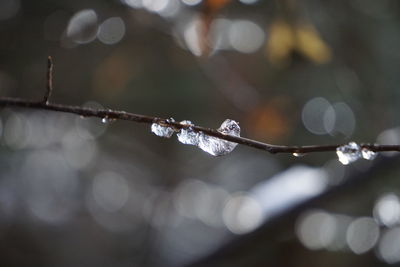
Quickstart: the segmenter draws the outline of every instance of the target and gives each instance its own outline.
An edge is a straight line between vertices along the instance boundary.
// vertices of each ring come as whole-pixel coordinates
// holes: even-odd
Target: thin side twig
[[[47,80],[46,87],[46,91],[43,99],[43,103],[47,105],[49,101],[51,94],[53,90],[53,66],[52,57],[50,56],[48,56],[47,63],[47,71],[46,76]]]
[[[0,107],[15,107],[24,108],[45,110],[75,114],[84,117],[96,117],[109,120],[123,120],[148,124],[157,123],[161,125],[171,127],[178,131],[183,128],[191,127],[196,132],[202,132],[208,135],[239,144],[269,152],[274,154],[279,153],[293,153],[304,154],[316,152],[321,152],[336,151],[337,147],[341,146],[344,144],[330,145],[289,146],[274,145],[242,137],[233,136],[224,134],[214,129],[183,124],[167,119],[151,116],[131,113],[123,111],[107,109],[96,109],[78,106],[66,105],[53,103],[49,103],[49,98],[53,90],[52,81],[52,77],[53,65],[51,57],[48,57],[47,88],[43,101],[32,101],[24,99],[16,98],[0,97]],[[388,145],[366,144],[361,144],[360,146],[376,152],[391,151],[395,151],[400,152],[400,145]]]

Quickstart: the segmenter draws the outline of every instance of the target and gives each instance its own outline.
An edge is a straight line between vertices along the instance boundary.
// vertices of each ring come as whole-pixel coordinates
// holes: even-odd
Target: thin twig
[[[182,124],[167,119],[115,110],[107,109],[94,109],[85,107],[59,104],[49,103],[49,98],[52,91],[52,78],[53,64],[50,56],[48,57],[47,90],[43,101],[33,101],[16,98],[0,97],[0,106],[16,107],[25,108],[47,110],[75,114],[84,117],[96,117],[109,120],[124,120],[148,124],[157,123],[164,126],[169,126],[178,131],[183,128],[191,127],[195,132],[199,132],[225,140],[273,153],[296,153],[303,154],[315,152],[321,152],[336,151],[337,148],[343,144],[335,145],[321,145],[299,146],[287,146],[273,145],[242,137],[238,137],[224,134],[214,129],[197,126]],[[396,151],[400,152],[400,145],[388,145],[366,144],[361,144],[360,146],[376,152],[391,151]]]
[[[25,108],[38,109],[62,112],[74,114],[85,117],[91,117],[106,118],[110,120],[124,120],[149,124],[154,123],[158,123],[164,126],[170,126],[177,130],[188,127],[188,125],[184,125],[177,122],[173,122],[167,119],[115,110],[107,109],[94,109],[85,107],[48,103],[38,102],[15,98],[0,97],[0,106],[19,107]],[[194,131],[199,132],[225,140],[273,153],[306,153],[319,152],[336,151],[336,148],[342,145],[321,145],[299,146],[281,146],[269,144],[246,138],[222,134],[216,130],[199,126],[190,126]],[[374,151],[400,151],[400,145],[394,145],[360,144],[361,147]]]
[[[49,101],[51,94],[53,90],[53,64],[51,56],[48,56],[47,63],[47,72],[46,77],[47,75],[46,91],[43,99],[43,103],[47,105]]]

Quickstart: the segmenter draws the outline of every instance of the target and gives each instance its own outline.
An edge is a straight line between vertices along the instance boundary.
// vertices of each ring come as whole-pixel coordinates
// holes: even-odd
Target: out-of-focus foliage
[[[193,146],[184,146],[174,139],[163,139],[152,134],[148,125],[83,118],[69,114],[6,108],[0,112],[0,206],[1,266],[37,265],[42,266],[181,266],[201,259],[229,243],[237,242],[236,250],[224,259],[230,266],[299,265],[312,266],[331,265],[374,266],[400,262],[399,199],[398,169],[395,163],[386,168],[385,162],[395,161],[394,154],[379,155],[375,161],[360,160],[346,167],[339,163],[335,153],[304,155],[273,155],[239,146],[229,155],[214,158]],[[227,117],[240,122],[241,135],[269,143],[294,145],[375,142],[383,144],[400,144],[399,93],[399,3],[395,0],[306,1],[216,0],[68,0],[0,0],[0,95],[42,100],[45,89],[46,57],[51,54],[55,62],[53,102],[94,107],[104,107],[192,122],[203,126],[217,128]],[[287,216],[288,209],[351,180],[355,171],[369,183],[360,183],[355,192],[332,193],[328,198],[303,207],[296,215]],[[384,165],[378,172],[370,173],[376,162]],[[283,223],[267,226],[279,217]]]
[[[304,55],[307,59],[320,64],[328,62],[331,58],[331,54],[330,50],[311,25],[305,24],[293,25],[293,26],[281,19],[277,19],[271,26],[269,39],[266,52],[269,59],[272,63],[278,64],[286,60],[290,57],[292,52],[297,52]]]

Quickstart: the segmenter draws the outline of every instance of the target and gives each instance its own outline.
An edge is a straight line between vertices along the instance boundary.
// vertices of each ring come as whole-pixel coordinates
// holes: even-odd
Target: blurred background
[[[114,122],[46,111],[2,108],[0,114],[0,230],[1,266],[270,266],[381,266],[400,263],[400,204],[399,155],[387,152],[373,161],[360,160],[346,167],[339,162],[335,153],[316,153],[308,155],[271,154],[242,146],[224,157],[212,157],[195,147],[180,144],[175,137],[168,139],[157,137],[150,132],[150,125],[119,121]],[[227,118],[238,121],[245,137],[269,143],[285,145],[339,144],[351,141],[385,144],[400,144],[399,90],[400,76],[400,3],[395,0],[306,0],[68,0],[0,0],[0,95],[41,100],[45,91],[46,58],[51,54],[55,64],[52,102],[98,108],[108,108],[178,120],[188,119],[200,126],[216,128]]]

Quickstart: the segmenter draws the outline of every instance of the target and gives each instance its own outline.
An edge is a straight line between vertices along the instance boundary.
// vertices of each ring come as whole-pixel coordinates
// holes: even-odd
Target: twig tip
[[[53,89],[52,83],[53,65],[52,58],[53,57],[49,56],[47,58],[47,81],[46,92],[42,102],[47,105],[49,101],[49,99]]]

